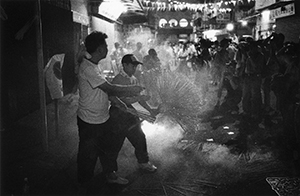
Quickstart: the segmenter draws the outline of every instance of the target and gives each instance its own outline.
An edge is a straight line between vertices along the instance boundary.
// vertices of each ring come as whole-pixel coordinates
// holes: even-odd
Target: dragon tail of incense
[[[177,73],[167,72],[168,73],[163,73],[157,78],[156,89],[158,93],[162,105],[172,110],[176,113],[184,114],[190,116],[201,112],[203,104],[202,97],[202,93],[200,89],[192,82],[187,78]]]

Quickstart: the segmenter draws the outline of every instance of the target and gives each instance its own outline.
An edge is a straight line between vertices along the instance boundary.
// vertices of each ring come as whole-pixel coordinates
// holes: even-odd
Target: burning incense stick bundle
[[[160,101],[160,112],[169,115],[175,119],[182,127],[186,131],[191,130],[189,129],[194,129],[195,124],[195,120],[197,116],[201,111],[201,107],[203,106],[201,98],[201,92],[199,88],[195,85],[185,76],[179,74],[175,72],[162,72],[157,79],[156,88]]]
[[[200,89],[189,80],[186,76],[173,72],[164,72],[157,78],[157,90],[161,100],[162,104],[170,109],[174,109],[178,112],[190,115],[194,115],[199,113],[202,105],[201,98],[201,93]]]

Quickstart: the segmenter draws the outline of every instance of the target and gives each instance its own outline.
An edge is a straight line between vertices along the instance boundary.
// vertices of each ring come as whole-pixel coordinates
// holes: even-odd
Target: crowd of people
[[[243,114],[257,120],[261,119],[263,113],[273,110],[282,114],[285,113],[284,108],[290,98],[299,96],[299,43],[285,42],[284,34],[278,34],[274,33],[264,40],[255,40],[249,37],[239,41],[233,41],[229,38],[225,38],[219,42],[218,41],[212,42],[206,39],[200,38],[198,42],[184,42],[172,43],[166,42],[163,46],[155,47],[148,49],[148,55],[143,49],[143,45],[138,41],[136,49],[132,52],[144,65],[140,65],[135,74],[141,84],[145,85],[147,90],[151,89],[151,80],[157,75],[157,71],[175,71],[188,76],[194,71],[196,75],[195,81],[202,89],[203,94],[206,94],[208,82],[219,87],[218,97],[221,98],[223,88],[228,92],[224,106],[230,102],[229,106],[230,110],[240,111],[237,106],[241,101]],[[293,92],[286,99],[287,93],[283,93],[283,84],[281,84],[283,78],[287,80],[284,84],[289,86],[284,89]],[[276,97],[276,107],[271,108],[271,93],[274,93]],[[217,104],[222,104],[220,99]]]
[[[79,182],[85,187],[92,178],[97,158],[99,157],[108,182],[122,184],[128,184],[127,180],[116,175],[117,168],[117,157],[126,137],[135,148],[135,152],[140,168],[148,172],[155,172],[157,168],[149,161],[145,136],[141,128],[140,118],[127,112],[135,110],[132,104],[137,102],[147,110],[154,119],[159,110],[153,108],[158,102],[153,86],[160,73],[166,71],[177,72],[187,77],[195,73],[194,83],[200,88],[204,100],[210,84],[217,89],[217,100],[216,108],[226,113],[239,114],[252,122],[260,123],[265,114],[275,113],[282,116],[284,132],[284,136],[290,145],[299,145],[299,123],[296,119],[300,116],[299,102],[300,98],[300,50],[299,43],[285,42],[284,35],[274,33],[264,40],[255,40],[251,37],[235,42],[228,38],[215,42],[202,38],[197,42],[183,42],[173,43],[166,42],[163,46],[147,48],[146,53],[141,42],[136,43],[136,48],[129,50],[123,48],[120,43],[115,43],[115,48],[110,55],[111,66],[115,74],[114,80],[108,82],[103,74],[101,60],[105,59],[108,53],[106,41],[107,35],[100,32],[93,32],[85,39],[86,57],[82,59],[78,71],[79,88],[78,123],[79,130],[78,177]],[[271,105],[271,96],[272,92],[276,98],[276,106]],[[155,104],[149,104],[150,98]],[[226,92],[225,97],[221,97]]]

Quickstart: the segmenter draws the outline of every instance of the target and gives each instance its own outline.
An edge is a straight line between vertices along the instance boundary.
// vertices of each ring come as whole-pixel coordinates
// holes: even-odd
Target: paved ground
[[[140,172],[137,167],[132,146],[126,141],[118,158],[119,168],[119,174],[129,179],[131,183],[125,187],[106,184],[101,173],[101,167],[98,162],[95,172],[95,178],[87,195],[94,195],[171,195],[247,195],[272,196],[277,194],[266,181],[266,177],[300,177],[295,171],[293,163],[288,161],[282,161],[273,156],[273,152],[269,147],[273,145],[262,145],[265,141],[259,140],[257,146],[246,152],[234,152],[234,146],[239,145],[233,136],[222,133],[225,125],[233,131],[237,130],[240,122],[237,117],[221,116],[213,120],[203,121],[201,129],[216,133],[213,142],[200,143],[191,142],[191,140],[180,140],[182,130],[179,125],[173,123],[164,117],[159,117],[161,125],[144,124],[144,129],[146,133],[150,157],[153,163],[159,167],[158,172],[151,174],[145,174]],[[18,195],[22,194],[23,181],[25,177],[29,179],[30,195],[81,195],[77,188],[76,177],[76,158],[78,139],[76,121],[76,102],[78,97],[74,96],[73,101],[59,101],[60,112],[59,135],[55,138],[54,107],[52,103],[47,106],[49,139],[49,148],[48,152],[43,151],[42,146],[38,112],[32,114],[12,125],[10,130],[1,131],[1,195]],[[260,125],[260,129],[264,130],[264,125]],[[248,142],[254,140],[248,137]],[[268,133],[259,132],[263,135]]]

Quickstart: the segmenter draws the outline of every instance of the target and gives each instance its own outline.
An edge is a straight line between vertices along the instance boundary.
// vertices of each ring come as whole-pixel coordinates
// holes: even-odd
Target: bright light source
[[[228,126],[224,126],[223,129],[229,129],[229,127]]]
[[[270,10],[264,10],[261,14],[262,18],[261,16],[261,31],[265,31],[269,30],[270,22],[271,22],[270,15]]]
[[[163,27],[167,24],[167,20],[162,18],[162,19],[159,20],[159,27]]]
[[[235,133],[233,132],[227,132],[228,135],[233,135]]]
[[[149,121],[144,121],[141,123],[141,127],[143,131],[146,136],[150,136],[155,135],[157,127],[153,124],[148,122]]]
[[[206,140],[209,141],[211,141],[209,142],[215,141],[211,138]]]
[[[262,22],[269,22],[270,20],[270,12],[271,14],[270,10],[265,10],[261,13],[262,17]]]
[[[247,26],[248,22],[244,20],[241,22],[242,26]]]
[[[232,31],[234,29],[234,25],[232,23],[228,23],[226,26],[226,28],[228,31]]]
[[[208,30],[203,32],[204,37],[211,40],[212,41],[213,41],[217,40],[216,36],[219,31],[220,30]]]
[[[172,19],[170,20],[169,21],[170,27],[176,27],[178,25],[178,21],[176,19]]]
[[[179,26],[182,27],[187,27],[188,25],[188,21],[187,20],[183,18],[183,20],[182,18],[179,22]]]
[[[108,18],[115,20],[119,19],[118,18],[122,13],[127,11],[127,9],[124,5],[120,0],[116,1],[105,1],[100,4],[98,11],[98,13]]]

